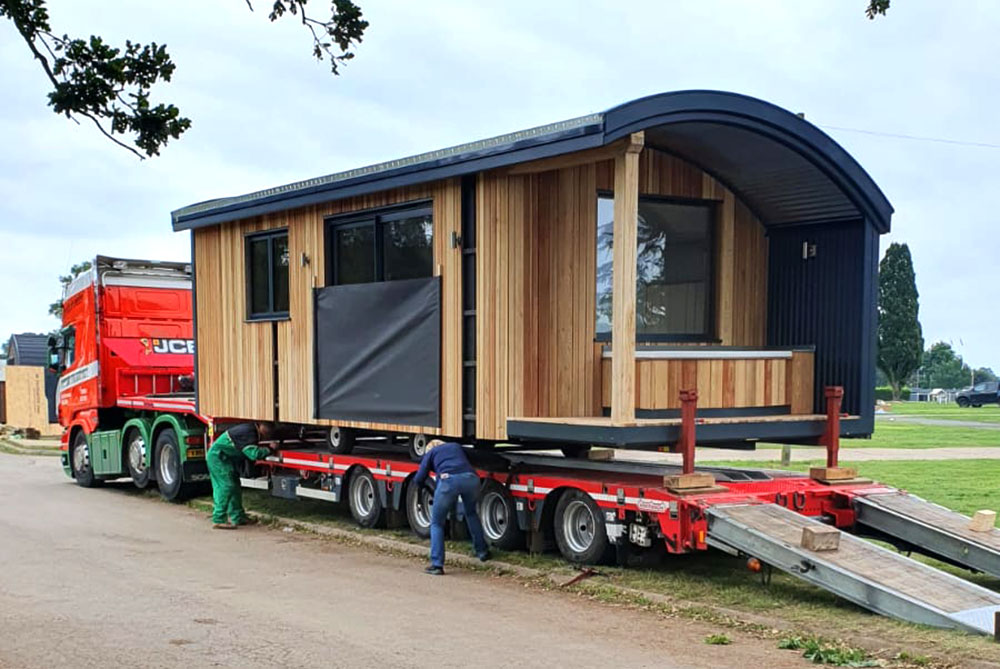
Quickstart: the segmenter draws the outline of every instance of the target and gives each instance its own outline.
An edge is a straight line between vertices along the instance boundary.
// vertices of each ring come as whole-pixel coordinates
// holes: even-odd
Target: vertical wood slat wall
[[[477,438],[505,440],[507,416],[600,416],[601,396],[600,350],[594,346],[596,285],[596,192],[613,190],[613,161],[602,161],[538,173],[510,175],[501,170],[480,175],[477,188],[477,352]],[[640,154],[640,194],[717,200],[715,303],[716,330],[723,346],[763,346],[766,342],[767,246],[763,227],[731,192],[706,173],[680,159],[648,147]]]
[[[246,322],[245,234],[284,227],[289,229],[289,319],[277,323],[279,418],[288,422],[347,426],[461,436],[461,249],[452,248],[452,232],[460,233],[460,185],[456,179],[415,187],[399,189],[307,207],[195,231],[195,269],[197,276],[199,402],[202,413],[217,417],[271,420],[274,402],[272,322]],[[428,199],[433,201],[434,235],[434,273],[442,277],[441,429],[413,428],[404,425],[320,420],[314,418],[313,288],[325,286],[325,218],[333,215]],[[303,264],[302,253],[308,255],[308,264]]]

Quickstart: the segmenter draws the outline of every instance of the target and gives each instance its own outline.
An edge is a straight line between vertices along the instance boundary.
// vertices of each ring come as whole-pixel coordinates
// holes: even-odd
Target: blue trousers
[[[443,567],[445,555],[445,546],[444,542],[445,528],[448,513],[454,508],[457,499],[461,498],[465,518],[477,556],[483,556],[488,552],[481,523],[478,516],[477,505],[480,483],[478,475],[471,473],[452,475],[447,478],[438,477],[436,486],[431,514],[430,543],[431,541],[430,562],[432,566]]]

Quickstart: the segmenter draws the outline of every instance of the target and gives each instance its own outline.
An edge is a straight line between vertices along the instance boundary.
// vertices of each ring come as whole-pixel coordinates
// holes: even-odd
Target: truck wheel
[[[146,444],[141,432],[133,427],[126,436],[125,449],[126,468],[135,486],[140,489],[146,488],[150,480],[150,474],[146,458]]]
[[[356,441],[356,431],[351,428],[344,428],[337,426],[332,426],[329,431],[327,438],[327,445],[330,452],[337,454],[348,454],[352,452]]]
[[[371,528],[377,526],[382,518],[383,507],[379,497],[374,478],[367,469],[359,469],[351,477],[348,492],[348,502],[352,515],[358,524],[366,528]]]
[[[95,487],[101,482],[95,477],[90,457],[89,447],[85,433],[81,430],[77,432],[72,446],[70,455],[71,469],[73,477],[78,485],[87,488]]]
[[[513,497],[505,487],[493,479],[487,479],[480,493],[478,511],[486,539],[494,546],[502,550],[514,550],[522,547],[524,540],[524,535],[518,527],[516,507]]]
[[[573,563],[598,564],[609,561],[612,547],[607,536],[603,514],[594,501],[586,494],[578,490],[569,490],[560,497],[554,516],[556,542],[563,557]]]
[[[957,397],[956,402],[960,408],[966,408],[970,406],[970,401],[965,397]]]
[[[565,458],[575,458],[573,459],[586,458],[591,449],[591,445],[567,445],[560,448]]]
[[[178,442],[173,429],[164,429],[156,439],[155,452],[155,463],[158,487],[161,495],[166,501],[179,501],[183,494],[184,490],[182,469],[180,459]]]
[[[430,537],[431,513],[433,501],[433,494],[424,486],[418,486],[411,483],[407,485],[406,502],[406,510],[408,522],[413,533],[422,540]]]
[[[409,455],[412,460],[417,462],[421,461],[425,453],[429,439],[426,434],[414,434],[409,437],[407,442],[408,444]]]

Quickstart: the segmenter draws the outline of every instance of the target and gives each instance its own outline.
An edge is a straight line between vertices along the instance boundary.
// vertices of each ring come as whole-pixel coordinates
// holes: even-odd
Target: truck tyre
[[[433,500],[433,494],[425,485],[417,486],[411,482],[407,485],[406,500],[406,514],[409,525],[414,534],[421,539],[427,539],[430,535],[431,511]]]
[[[156,439],[155,452],[156,477],[160,494],[166,501],[180,501],[185,491],[183,480],[183,475],[180,458],[178,441],[173,429],[164,429]]]
[[[420,462],[426,452],[427,445],[429,441],[428,435],[423,434],[414,434],[409,437],[407,442],[410,459],[416,462]]]
[[[478,511],[486,539],[492,545],[501,550],[515,550],[521,548],[524,542],[524,534],[518,527],[516,506],[513,497],[505,487],[493,479],[487,479],[483,485],[480,493]]]
[[[353,517],[360,526],[367,528],[376,527],[380,522],[383,515],[383,507],[379,497],[375,479],[368,470],[363,468],[358,470],[351,476],[348,488],[348,502]]]
[[[94,473],[92,463],[90,457],[90,453],[86,435],[82,430],[79,430],[74,439],[71,449],[70,457],[71,469],[73,477],[77,484],[83,487],[88,488],[94,487],[100,483]]]
[[[137,488],[143,489],[148,486],[150,479],[150,473],[147,464],[147,446],[140,430],[133,428],[127,432],[125,439],[125,462],[128,473]]]
[[[955,400],[960,408],[966,408],[970,406],[970,401],[965,397],[959,397]]]
[[[609,562],[613,549],[607,537],[603,513],[590,496],[578,490],[569,490],[560,497],[554,516],[554,533],[558,547],[564,558],[571,562],[586,564],[599,564]]]
[[[330,452],[337,454],[348,454],[352,452],[356,441],[356,431],[351,428],[345,428],[337,426],[332,426],[329,431],[327,437],[327,445]]]
[[[560,448],[565,458],[572,458],[576,459],[585,458],[591,449],[591,445],[566,445]]]

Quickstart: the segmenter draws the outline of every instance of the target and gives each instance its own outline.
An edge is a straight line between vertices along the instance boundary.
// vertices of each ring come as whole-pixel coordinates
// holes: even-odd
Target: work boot
[[[237,529],[237,525],[229,523],[216,523],[212,525],[213,529],[228,530],[233,530]]]
[[[492,558],[492,553],[488,550],[484,552],[477,555],[480,562],[486,562]]]
[[[234,524],[240,526],[249,525],[255,525],[259,524],[259,520],[255,517],[246,516]]]
[[[440,575],[444,575],[443,567],[431,565],[425,569],[425,573],[438,576]]]

